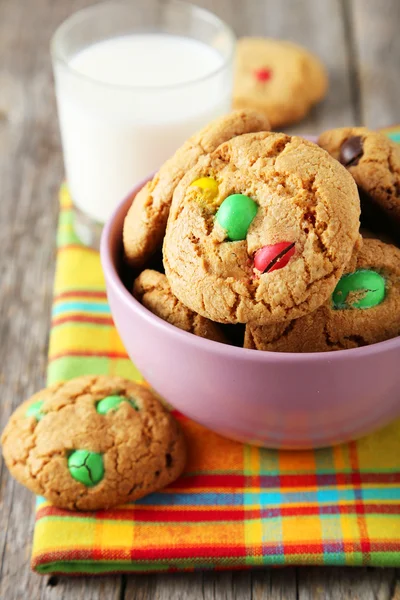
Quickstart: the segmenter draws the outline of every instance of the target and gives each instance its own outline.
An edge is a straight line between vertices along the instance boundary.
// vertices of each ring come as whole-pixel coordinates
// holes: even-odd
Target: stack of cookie
[[[125,220],[123,236],[125,260],[135,274],[133,294],[142,304],[159,317],[182,329],[218,342],[242,344],[247,348],[288,352],[313,352],[352,348],[385,340],[400,335],[400,250],[394,245],[360,233],[360,195],[362,220],[389,235],[398,234],[400,222],[400,150],[385,135],[362,128],[334,130],[323,134],[317,144],[299,137],[270,132],[267,117],[251,110],[241,110],[215,121],[184,144],[136,196]],[[162,261],[156,270],[148,268],[153,256],[162,249]]]

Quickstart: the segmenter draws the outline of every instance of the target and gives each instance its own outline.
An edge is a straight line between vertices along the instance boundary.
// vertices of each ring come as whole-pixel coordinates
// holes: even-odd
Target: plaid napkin
[[[264,565],[341,565],[400,566],[400,421],[360,441],[323,450],[295,452],[280,452],[243,445],[220,437],[177,413],[189,443],[189,460],[184,475],[168,488],[138,501],[111,510],[92,513],[76,513],[58,509],[43,499],[38,497],[32,559],[33,569],[40,573],[102,573],[243,568]],[[62,187],[52,327],[50,338],[48,384],[84,374],[110,374],[141,380],[141,375],[128,359],[111,319],[98,253],[82,246],[73,234],[70,199],[66,187]],[[389,133],[400,141],[400,126]]]

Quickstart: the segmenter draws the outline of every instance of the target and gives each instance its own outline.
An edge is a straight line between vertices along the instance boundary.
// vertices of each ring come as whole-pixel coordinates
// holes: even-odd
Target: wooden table
[[[0,425],[2,430],[14,407],[44,384],[55,254],[55,232],[58,212],[57,191],[63,172],[48,48],[50,36],[58,24],[70,13],[93,2],[89,0],[0,0],[0,384],[1,388]],[[386,126],[400,121],[400,0],[220,0],[197,0],[198,4],[211,9],[231,24],[239,35],[268,35],[292,39],[318,53],[330,70],[331,87],[327,100],[302,123],[290,130],[314,133],[329,127],[362,123],[372,127]],[[359,599],[400,600],[400,570],[297,568],[246,572],[89,578],[40,577],[31,573],[29,566],[34,515],[32,495],[10,478],[0,457],[0,598],[7,600],[65,599],[106,600],[138,599],[271,600]]]

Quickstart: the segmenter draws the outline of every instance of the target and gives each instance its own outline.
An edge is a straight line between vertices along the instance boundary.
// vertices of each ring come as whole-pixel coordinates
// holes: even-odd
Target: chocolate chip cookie
[[[253,110],[235,111],[212,122],[206,127],[192,137],[176,152],[174,156],[163,165],[153,179],[144,186],[135,197],[124,222],[123,235],[123,242],[126,261],[132,266],[137,267],[142,266],[162,244],[166,226],[173,193],[177,185],[187,171],[195,165],[200,157],[213,151],[222,143],[236,136],[244,133],[269,130],[269,122],[266,116]]]
[[[133,291],[133,295],[147,308],[154,314],[171,324],[183,330],[204,338],[224,343],[227,341],[223,334],[219,325],[195,313],[189,309],[173,295],[166,276],[154,270],[147,269],[140,274],[135,281]]]
[[[287,41],[263,38],[246,37],[239,40],[237,46],[235,82],[234,89],[234,108],[253,108],[264,112],[268,117],[273,128],[290,124],[303,118],[314,104],[320,101],[325,96],[328,82],[325,68],[318,58],[302,47]]]
[[[319,138],[318,143],[347,168],[354,178],[360,190],[362,222],[375,230],[387,230],[396,235],[396,239],[400,239],[400,147],[381,132],[372,131],[362,127],[347,127],[324,132]]]
[[[356,268],[353,272],[343,275],[329,301],[314,312],[291,322],[258,327],[251,324],[246,326],[244,347],[256,349],[283,352],[322,352],[354,348],[380,342],[400,335],[400,249],[376,239],[365,239],[357,258]]]
[[[118,377],[84,376],[42,390],[20,406],[11,417],[2,435],[3,456],[12,476],[36,494],[44,496],[56,506],[74,510],[91,510],[107,508],[134,500],[165,486],[178,477],[184,468],[185,458],[185,447],[183,435],[177,423],[150,390],[144,386]]]
[[[175,190],[163,247],[165,272],[174,295],[192,310],[214,321],[225,323],[246,323],[265,324],[278,321],[290,321],[318,308],[332,293],[359,241],[359,198],[355,182],[343,166],[312,142],[282,134],[264,132],[238,136],[223,144],[214,152],[204,156],[182,179]]]

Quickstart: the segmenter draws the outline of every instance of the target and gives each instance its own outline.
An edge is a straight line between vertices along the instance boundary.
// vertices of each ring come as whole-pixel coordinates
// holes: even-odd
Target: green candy
[[[33,417],[38,421],[39,421],[45,416],[42,412],[41,410],[44,403],[44,402],[45,401],[41,400],[30,405],[27,410],[25,414],[26,417]]]
[[[128,402],[135,410],[139,410],[134,400],[122,396],[116,395],[111,395],[104,398],[97,403],[96,409],[98,413],[104,415],[111,411],[116,411],[123,402]]]
[[[362,269],[350,274],[344,275],[339,281],[333,293],[332,300],[335,309],[350,309],[348,308],[367,309],[378,305],[385,299],[385,280],[381,275],[376,272],[371,270]],[[354,298],[347,300],[350,293],[354,294]]]
[[[226,230],[228,239],[232,241],[245,240],[249,227],[256,215],[258,210],[258,206],[256,202],[247,196],[242,194],[234,194],[229,196],[222,202],[216,215],[216,220],[222,228]]]
[[[101,454],[84,450],[75,450],[70,455],[68,459],[68,468],[72,477],[79,482],[88,487],[91,487],[99,483],[104,477],[104,468],[103,459]]]

